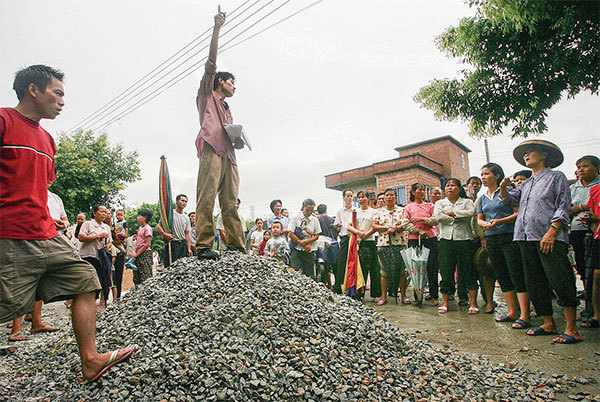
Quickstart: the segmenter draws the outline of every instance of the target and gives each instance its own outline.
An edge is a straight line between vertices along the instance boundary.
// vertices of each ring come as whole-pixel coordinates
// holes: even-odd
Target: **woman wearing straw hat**
[[[562,172],[550,170],[562,164],[564,158],[560,149],[553,143],[543,140],[527,140],[518,145],[513,152],[515,159],[532,170],[532,177],[526,180],[517,188],[509,192],[506,187],[510,184],[510,179],[506,178],[501,182],[500,195],[505,205],[519,208],[514,230],[514,240],[518,242],[522,254],[527,290],[538,314],[545,321],[541,326],[528,331],[527,335],[533,336],[557,334],[557,329],[552,315],[551,286],[558,298],[558,304],[562,306],[566,321],[565,332],[553,339],[553,343],[571,344],[583,341],[576,328],[576,308],[577,304],[575,278],[567,258],[569,217],[571,205],[570,194],[567,178]]]

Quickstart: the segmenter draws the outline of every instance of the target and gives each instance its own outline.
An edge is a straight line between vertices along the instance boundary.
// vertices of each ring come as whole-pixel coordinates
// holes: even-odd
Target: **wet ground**
[[[437,345],[447,345],[461,351],[480,354],[496,363],[516,365],[540,372],[543,376],[555,378],[558,385],[569,384],[565,392],[556,394],[558,400],[574,400],[569,395],[577,399],[594,398],[600,399],[600,329],[592,329],[578,328],[585,342],[569,345],[560,345],[550,343],[554,336],[527,336],[524,330],[511,329],[511,323],[495,323],[494,317],[503,315],[508,311],[498,291],[495,298],[498,305],[494,314],[467,314],[468,307],[459,307],[456,301],[451,301],[448,313],[444,314],[437,313],[437,307],[431,307],[426,303],[422,309],[412,305],[397,305],[392,301],[383,306],[376,306],[368,297],[366,303],[379,311],[393,324],[398,326],[403,332],[414,333],[416,337]],[[565,328],[565,320],[559,308],[556,304],[554,316],[559,332]],[[541,318],[532,318],[532,325],[536,326],[542,323]],[[482,312],[484,304],[481,299],[479,305]],[[578,378],[573,382],[573,376]]]
[[[580,333],[586,341],[572,345],[555,345],[551,343],[552,336],[531,337],[525,335],[525,331],[511,329],[510,323],[495,323],[493,317],[507,313],[502,299],[496,295],[498,306],[495,314],[483,314],[469,315],[466,307],[459,307],[454,300],[450,305],[450,311],[446,314],[437,314],[437,308],[426,305],[422,308],[411,305],[397,305],[392,301],[384,306],[375,306],[371,299],[367,298],[365,302],[379,311],[393,324],[398,326],[403,332],[412,334],[435,345],[447,345],[460,351],[481,354],[493,362],[501,364],[516,365],[538,372],[545,377],[556,379],[556,386],[564,391],[556,393],[557,400],[600,399],[600,330],[580,328]],[[63,327],[70,327],[70,317],[63,303],[54,303],[44,306],[43,317],[46,323]],[[24,323],[24,332],[29,342],[42,342],[53,337],[29,334],[30,323]],[[9,331],[3,323],[0,332],[0,345],[19,346],[20,342],[11,343],[7,341]],[[555,306],[555,318],[559,331],[566,326],[559,307]],[[532,325],[541,324],[541,318],[532,318]]]

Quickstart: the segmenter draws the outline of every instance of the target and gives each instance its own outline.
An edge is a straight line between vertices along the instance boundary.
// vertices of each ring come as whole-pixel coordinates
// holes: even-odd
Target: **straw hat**
[[[547,153],[547,155],[545,163],[546,167],[554,168],[562,164],[564,157],[559,147],[549,141],[538,139],[524,141],[515,148],[513,152],[513,155],[517,162],[524,166],[526,166],[524,159],[525,150],[531,147],[534,147],[540,151]]]

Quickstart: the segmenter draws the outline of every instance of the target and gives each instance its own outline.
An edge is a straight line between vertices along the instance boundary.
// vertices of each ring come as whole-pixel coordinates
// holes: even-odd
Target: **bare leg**
[[[95,338],[96,312],[95,297],[94,292],[90,292],[77,295],[74,297],[72,307],[72,317],[73,327],[78,345],[82,363],[82,373],[85,379],[92,379],[108,362],[110,358],[110,353],[100,354],[96,351]],[[118,354],[118,357],[125,355],[128,349],[121,349]]]
[[[507,292],[503,292],[503,296],[506,302],[508,309],[507,317],[508,316],[512,318],[515,319],[518,317],[519,313],[518,308],[519,308],[519,304],[518,304],[516,292],[513,290],[514,291]]]
[[[547,315],[543,316],[537,316],[540,317],[544,320],[544,322],[540,327],[544,329],[547,332],[556,332],[556,326],[553,319],[551,315]],[[532,329],[528,331],[528,335],[533,333],[533,329]]]
[[[578,332],[576,326],[576,307],[572,306],[563,306],[563,310],[566,322],[566,328],[564,333],[572,336],[577,339],[582,339]],[[552,342],[560,342],[565,341],[561,338],[555,338]]]
[[[387,277],[383,277],[382,275],[381,280],[382,293],[381,300],[385,301],[386,299],[387,301],[387,290],[389,281]]]
[[[406,296],[407,282],[407,277],[404,275],[402,275],[399,282],[401,296],[401,300],[403,301],[408,298]]]
[[[32,326],[31,331],[32,333],[37,332],[41,330],[50,331],[55,331],[60,328],[51,326],[50,326],[42,322],[42,306],[43,302],[40,300],[35,302],[32,312]]]
[[[486,310],[491,311],[495,310],[494,309],[494,301],[493,297],[495,288],[495,280],[488,278],[484,276],[484,285],[486,304]],[[510,312],[510,308],[509,306],[509,310]]]
[[[12,322],[13,326],[12,325],[11,333],[9,336],[9,340],[14,341],[21,341],[26,339],[22,333],[22,323],[23,317],[17,317],[19,318],[15,318]]]
[[[517,293],[517,297],[520,308],[520,319],[526,322],[530,322],[530,301],[529,294],[526,292],[522,293]]]
[[[469,290],[470,303],[470,307],[476,308],[478,307],[477,302],[477,294],[478,290],[476,289],[474,290]],[[488,300],[491,300],[491,297],[488,297]]]
[[[440,307],[445,307],[447,310],[449,306],[449,295],[445,294],[442,294],[442,306]]]

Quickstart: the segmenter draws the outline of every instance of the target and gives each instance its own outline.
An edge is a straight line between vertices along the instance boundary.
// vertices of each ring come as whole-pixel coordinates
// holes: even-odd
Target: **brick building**
[[[407,204],[410,187],[414,182],[422,182],[428,186],[428,193],[431,188],[442,184],[445,178],[454,177],[459,178],[464,184],[470,175],[468,154],[471,150],[449,135],[402,146],[395,148],[399,155],[396,158],[353,169],[331,174],[325,176],[326,187],[335,190],[351,189],[355,193],[360,190],[368,190],[370,199],[374,199],[375,195],[389,187],[396,188],[398,203]]]

